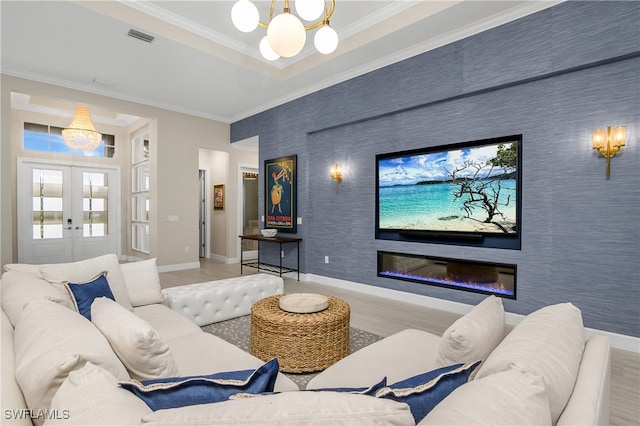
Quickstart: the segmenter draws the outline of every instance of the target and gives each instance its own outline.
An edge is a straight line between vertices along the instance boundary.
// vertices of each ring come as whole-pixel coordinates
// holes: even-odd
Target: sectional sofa
[[[114,254],[73,263],[50,265],[6,265],[0,283],[2,306],[2,424],[122,425],[127,424],[365,425],[470,424],[608,424],[610,362],[609,341],[600,335],[585,339],[580,310],[568,303],[546,307],[529,315],[505,337],[502,300],[489,296],[452,325],[441,337],[417,330],[405,330],[358,351],[316,376],[303,391],[277,369],[277,360],[261,360],[208,333],[163,303],[155,260],[120,264]]]

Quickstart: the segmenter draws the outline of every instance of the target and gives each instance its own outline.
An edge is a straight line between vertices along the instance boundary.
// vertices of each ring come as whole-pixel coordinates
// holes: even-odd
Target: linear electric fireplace
[[[378,251],[378,276],[425,284],[457,289],[486,294],[492,294],[503,298],[516,299],[516,265],[475,261],[418,255],[406,254]]]

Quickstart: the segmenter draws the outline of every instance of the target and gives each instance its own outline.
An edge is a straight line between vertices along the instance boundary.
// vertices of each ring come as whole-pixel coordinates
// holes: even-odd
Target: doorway
[[[118,253],[120,234],[119,202],[120,198],[120,172],[118,168],[48,162],[19,159],[17,180],[18,194],[18,262],[36,264],[69,262],[86,259],[109,253]]]
[[[259,176],[258,169],[241,168],[242,180],[241,190],[242,194],[242,235],[250,235],[259,233],[259,196],[258,192],[259,188],[258,181]],[[248,240],[244,240],[241,249],[243,251],[242,256],[245,259],[257,258],[257,241]]]

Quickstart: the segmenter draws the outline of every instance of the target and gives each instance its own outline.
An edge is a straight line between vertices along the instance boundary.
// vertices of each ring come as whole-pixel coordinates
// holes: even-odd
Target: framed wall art
[[[294,155],[265,161],[264,167],[265,185],[265,228],[275,228],[285,232],[296,233],[296,209],[297,173],[296,168],[297,156]]]
[[[213,194],[213,206],[214,210],[224,210],[224,184],[220,184],[218,185],[214,185]]]

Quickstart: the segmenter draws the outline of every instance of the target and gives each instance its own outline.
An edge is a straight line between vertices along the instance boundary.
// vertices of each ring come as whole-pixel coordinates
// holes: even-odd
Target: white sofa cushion
[[[469,312],[454,322],[444,333],[440,342],[438,357],[436,362],[439,367],[443,367],[454,364],[472,362],[478,360],[484,361],[504,338],[504,309],[501,299],[493,295],[484,299]]]
[[[8,264],[4,265],[3,270],[6,272],[12,271],[19,272],[31,275],[37,277],[42,277],[40,270],[43,265],[33,264],[24,264],[19,263],[15,264]]]
[[[265,363],[258,358],[213,334],[201,332],[167,340],[177,364],[181,376],[193,376],[210,374],[218,372],[243,370],[259,367]],[[282,373],[278,373],[274,391],[278,392],[297,391],[298,387],[292,380]],[[202,354],[210,354],[208,356]]]
[[[0,350],[0,406],[5,410],[3,419],[1,423],[6,426],[10,425],[17,426],[15,425],[33,426],[30,419],[19,410],[24,409],[28,409],[20,388],[15,378],[14,329],[3,308],[0,314],[1,337]]]
[[[91,306],[91,321],[102,333],[106,337],[114,351],[127,369],[132,378],[140,380],[170,377],[178,375],[178,369],[169,347],[160,337],[150,324],[110,299],[103,297],[94,300]]]
[[[134,262],[124,263],[120,265],[132,306],[135,307],[163,302],[164,297],[161,291],[161,287],[156,262],[156,257],[148,260]]]
[[[20,314],[28,303],[37,300],[49,300],[60,304],[71,310],[74,309],[71,301],[62,285],[58,285],[52,284],[42,278],[32,274],[26,274],[12,269],[2,275],[2,290],[1,294],[2,302],[2,306],[14,327]]]
[[[504,339],[481,366],[476,376],[478,379],[507,370],[515,363],[543,378],[549,398],[553,424],[555,424],[567,403],[575,383],[585,345],[584,329],[580,310],[570,303],[562,303],[541,308],[525,317]]]
[[[43,265],[40,269],[42,276],[48,281],[54,283],[70,282],[75,283],[86,283],[106,270],[106,276],[116,301],[126,308],[132,311],[132,307],[118,259],[115,254],[109,254],[85,260],[75,262],[67,263]]]
[[[121,379],[127,379],[129,376],[125,368],[114,353],[103,335],[85,318],[73,311],[51,301],[35,301],[26,305],[16,324],[14,336],[16,367],[15,371],[16,379],[20,386],[30,410],[48,409],[54,394],[70,372],[83,367],[87,360],[105,368]]]
[[[134,314],[148,322],[158,333],[163,340],[168,341],[175,338],[197,333],[203,333],[202,329],[190,320],[163,304],[153,304],[136,307],[134,309]]]
[[[543,378],[514,365],[508,370],[479,379],[474,380],[456,389],[427,415],[418,425],[520,425],[524,426],[535,425],[551,425],[551,417],[548,398],[546,393]]]
[[[58,425],[102,425],[106,426],[121,425],[139,425],[141,417],[152,412],[143,401],[118,385],[118,380],[112,373],[88,361],[83,368],[71,372],[55,394],[51,403],[51,410],[58,414],[54,419],[47,421],[47,424]]]
[[[278,394],[259,396],[222,402],[158,411],[143,417],[142,424],[149,425],[262,425],[321,426],[337,426],[344,425],[353,426],[364,425],[369,426],[382,425],[389,426],[414,425],[415,423],[407,405],[399,402],[362,395],[334,392],[287,392]]]
[[[441,337],[421,330],[413,329],[406,329],[385,338],[365,347],[342,359],[310,380],[306,389],[314,389],[348,387],[362,387],[369,386],[386,376],[389,383],[391,383],[432,370],[437,367],[436,362]]]

